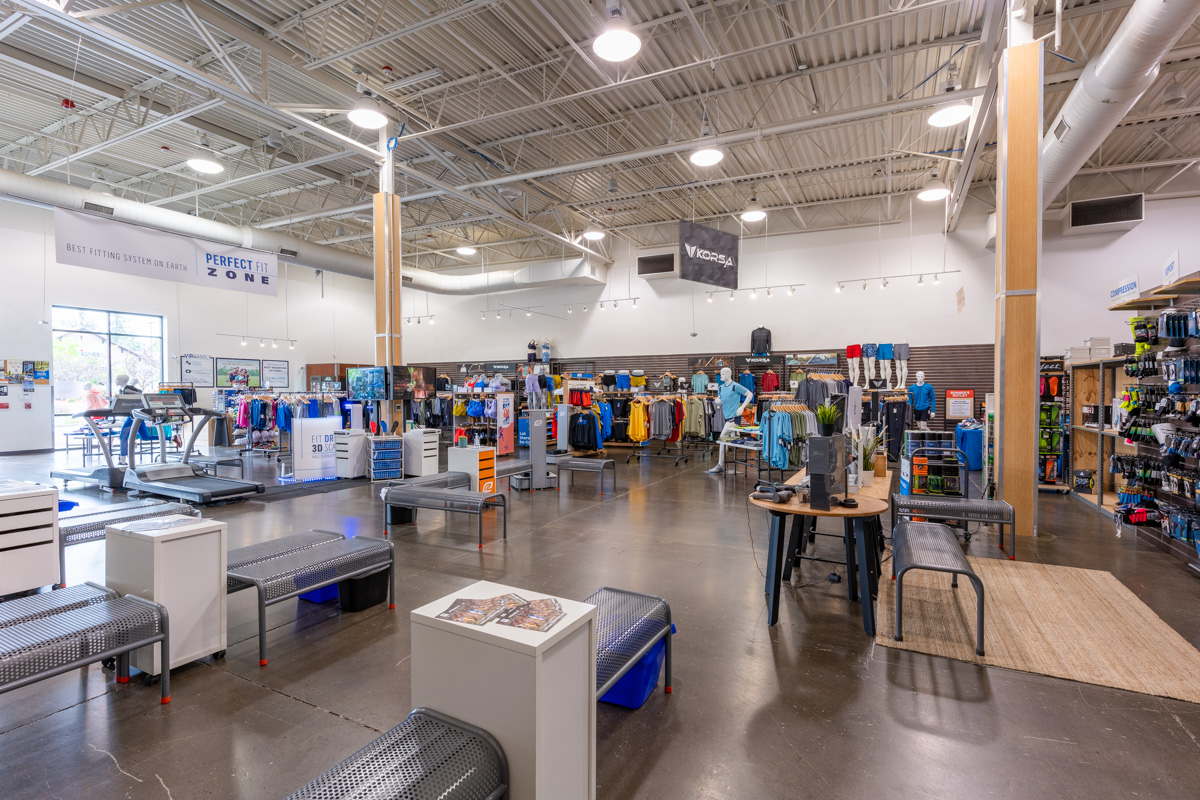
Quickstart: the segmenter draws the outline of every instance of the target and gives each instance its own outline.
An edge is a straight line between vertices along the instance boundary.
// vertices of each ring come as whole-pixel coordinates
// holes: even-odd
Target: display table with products
[[[595,795],[596,679],[596,606],[490,582],[480,581],[411,611],[412,705],[435,709],[489,732],[499,743],[509,762],[511,800],[591,800]],[[480,626],[440,617],[461,599],[499,598],[513,593],[528,601],[555,599],[565,614],[547,631],[527,630],[490,621]]]
[[[771,515],[765,590],[769,600],[768,625],[774,625],[778,620],[781,586],[785,576],[790,576],[792,565],[801,551],[801,539],[807,537],[812,518],[819,517],[843,519],[849,596],[852,601],[861,600],[864,630],[869,635],[875,635],[874,597],[877,593],[880,564],[878,556],[879,548],[876,532],[879,528],[878,518],[888,511],[888,495],[892,474],[890,470],[884,479],[852,496],[858,503],[857,507],[836,506],[827,511],[815,509],[795,496],[787,503],[775,503],[750,497],[750,503],[767,511]],[[789,485],[798,485],[803,479],[806,471],[802,470],[784,481]],[[786,537],[784,528],[789,517],[792,521],[790,536]]]
[[[967,458],[968,470],[973,471],[981,470],[983,466],[983,438],[984,430],[982,426],[973,428],[967,427],[960,423],[955,428],[955,447],[964,452]]]

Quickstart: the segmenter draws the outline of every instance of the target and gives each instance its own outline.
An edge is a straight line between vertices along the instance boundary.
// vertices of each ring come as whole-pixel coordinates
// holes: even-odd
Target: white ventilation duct
[[[115,220],[218,243],[279,254],[279,260],[315,269],[373,280],[375,263],[371,257],[263,229],[232,225],[108,195],[55,181],[0,169],[0,194],[58,208],[95,213]],[[404,286],[440,294],[472,295],[568,284],[605,285],[608,268],[576,259],[533,264],[517,269],[469,275],[449,275],[405,267]]]
[[[1086,161],[1156,79],[1161,61],[1200,14],[1200,4],[1193,0],[1136,0],[1102,54],[1089,63],[1044,137],[1041,154],[1042,203],[1047,206],[1058,196]]]

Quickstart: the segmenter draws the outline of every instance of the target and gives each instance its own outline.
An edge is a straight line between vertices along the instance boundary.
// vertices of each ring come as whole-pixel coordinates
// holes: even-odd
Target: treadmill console
[[[188,421],[192,417],[186,407],[181,396],[174,393],[142,394],[142,408],[153,412],[156,419],[165,423]]]
[[[142,395],[119,395],[115,397],[109,410],[114,417],[131,417],[133,410],[144,408]]]

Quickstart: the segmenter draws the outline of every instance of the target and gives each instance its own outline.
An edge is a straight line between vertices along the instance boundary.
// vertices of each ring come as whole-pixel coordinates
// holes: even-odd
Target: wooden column
[[[1019,535],[1035,535],[1037,527],[1037,425],[1038,415],[1039,299],[1038,276],[1041,247],[1042,207],[1040,185],[1040,151],[1042,127],[1042,81],[1043,47],[1039,41],[1008,48],[1003,55],[998,115],[998,184],[996,262],[996,341],[995,382],[998,406],[996,418],[996,460],[997,496],[1011,504],[1017,513]]]
[[[392,368],[401,363],[402,344],[401,291],[402,284],[399,197],[390,193],[374,194],[374,276],[376,332],[375,365],[389,367],[389,399],[392,385]],[[394,398],[384,404],[384,420],[390,428],[394,417]]]

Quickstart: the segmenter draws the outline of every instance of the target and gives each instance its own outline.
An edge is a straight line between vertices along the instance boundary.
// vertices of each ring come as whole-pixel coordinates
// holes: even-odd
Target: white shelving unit
[[[368,437],[369,455],[369,469],[371,481],[396,480],[404,477],[403,462],[404,457],[403,448],[403,437],[399,435]]]

